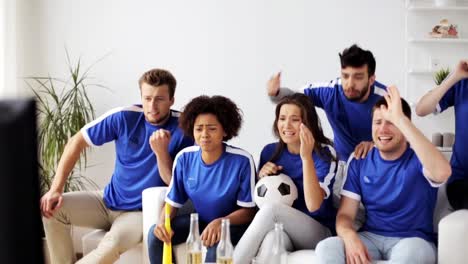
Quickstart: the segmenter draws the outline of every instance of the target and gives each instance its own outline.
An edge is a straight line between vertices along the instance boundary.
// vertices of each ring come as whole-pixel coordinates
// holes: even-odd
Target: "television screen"
[[[42,245],[42,225],[39,204],[39,192],[37,146],[35,101],[31,99],[18,99],[14,100],[0,100],[0,202],[1,206],[0,225],[0,263],[44,263],[44,257]]]

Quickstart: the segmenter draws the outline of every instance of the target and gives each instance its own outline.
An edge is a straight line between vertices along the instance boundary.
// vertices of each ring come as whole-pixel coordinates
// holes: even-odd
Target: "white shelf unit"
[[[428,38],[409,38],[408,41],[410,43],[442,43],[459,44],[468,43],[468,39],[466,38],[432,38],[426,37]]]
[[[451,5],[453,6],[436,6],[429,4],[421,4],[419,5],[411,5],[407,7],[408,11],[465,11],[463,10],[468,11],[468,6],[461,5],[459,6]]]
[[[413,106],[418,99],[430,89],[434,87],[433,76],[434,72],[439,69],[449,67],[451,70],[461,58],[468,58],[468,0],[452,0],[449,6],[435,6],[433,0],[406,0],[405,33],[406,38],[405,61],[405,85],[403,95]],[[429,34],[434,26],[442,19],[447,19],[451,23],[456,24],[459,38],[430,38]]]
[[[410,70],[409,68],[407,73],[411,75],[430,75],[434,74],[434,71],[426,69],[411,68]]]

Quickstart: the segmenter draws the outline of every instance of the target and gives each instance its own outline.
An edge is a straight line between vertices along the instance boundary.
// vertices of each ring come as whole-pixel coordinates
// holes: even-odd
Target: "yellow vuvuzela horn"
[[[170,243],[164,243],[163,250],[163,257],[162,264],[172,264],[172,244]],[[165,203],[165,228],[169,235],[170,234],[171,234],[170,212],[170,205],[167,203]]]

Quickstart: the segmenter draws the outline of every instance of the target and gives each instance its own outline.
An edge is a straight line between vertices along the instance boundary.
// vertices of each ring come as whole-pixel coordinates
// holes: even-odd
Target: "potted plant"
[[[66,55],[69,75],[65,80],[49,76],[44,77],[40,76],[25,77],[25,81],[31,89],[36,97],[38,110],[38,121],[39,170],[41,195],[49,190],[55,173],[55,170],[68,140],[86,124],[95,118],[95,111],[86,91],[91,87],[105,87],[99,84],[89,83],[89,72],[94,64],[83,70],[80,58],[74,65],[70,59],[68,51],[66,51]],[[86,150],[81,156],[75,167],[69,176],[64,188],[64,192],[80,190],[84,189],[88,187],[97,188],[97,185],[90,179],[82,175],[81,171],[86,167],[87,161],[87,154]]]
[[[445,78],[450,74],[450,70],[447,66],[447,68],[442,68],[434,72],[434,82],[438,85],[440,85]]]

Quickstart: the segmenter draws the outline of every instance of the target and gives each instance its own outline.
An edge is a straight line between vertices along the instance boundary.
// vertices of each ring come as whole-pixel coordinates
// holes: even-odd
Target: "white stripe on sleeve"
[[[325,191],[326,195],[325,199],[327,199],[330,195],[331,192],[329,187],[330,185],[331,180],[332,181],[336,174],[336,168],[337,164],[336,161],[332,161],[330,165],[330,168],[328,173],[325,177],[323,182],[319,182],[320,185],[323,190]],[[322,147],[327,147],[334,158],[336,159],[336,152],[334,148],[332,146],[323,144]]]
[[[87,131],[90,128],[96,125],[101,122],[106,118],[109,116],[118,112],[125,111],[143,112],[143,110],[141,107],[134,105],[131,106],[114,108],[108,111],[100,116],[96,119],[85,125],[80,131],[81,131],[86,142],[91,146],[96,146],[92,141]]]
[[[250,167],[250,189],[251,197],[252,201],[248,202],[238,200],[237,203],[239,206],[246,207],[253,207],[256,205],[255,204],[253,200],[254,196],[255,182],[255,178],[256,174],[254,162],[252,157],[249,153],[244,150],[238,148],[234,148],[230,146],[226,145],[226,152],[228,152],[244,156],[248,158]]]
[[[361,196],[357,194],[346,190],[342,190],[341,193],[342,196],[345,196],[350,198],[354,200],[361,201]]]

